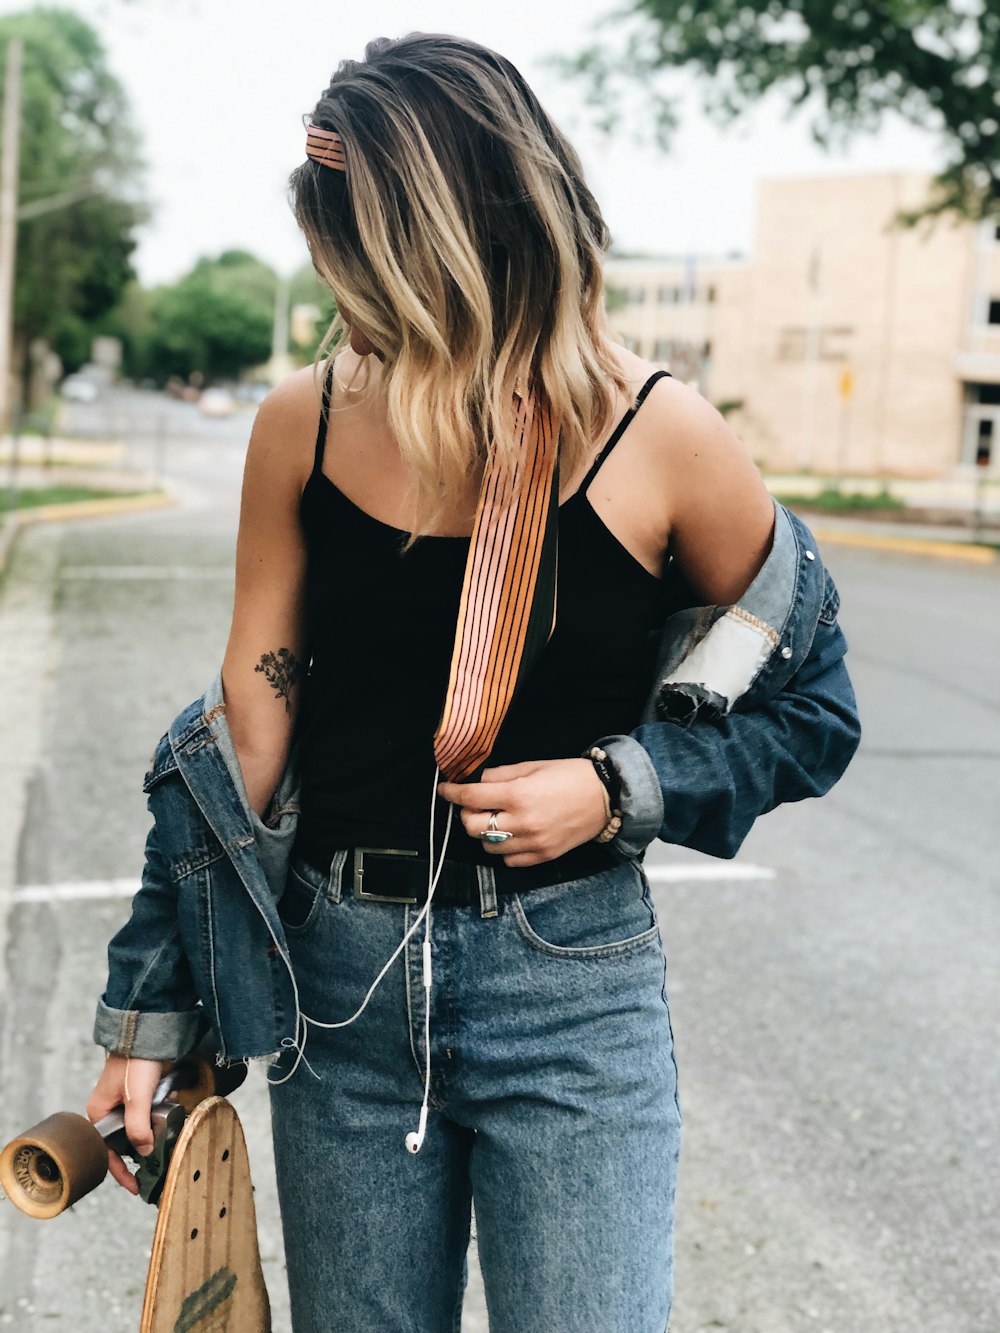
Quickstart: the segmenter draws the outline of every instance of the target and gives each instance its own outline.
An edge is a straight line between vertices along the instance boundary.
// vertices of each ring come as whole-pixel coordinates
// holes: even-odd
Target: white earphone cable
[[[309,1024],[327,1030],[348,1027],[360,1017],[383,979],[423,921],[425,926],[422,954],[422,972],[425,1003],[424,1026],[425,1049],[424,1072],[424,1090],[418,1130],[406,1135],[406,1147],[413,1154],[419,1152],[422,1145],[428,1116],[430,1077],[430,1014],[432,975],[431,950],[431,922],[432,900],[443,869],[453,820],[454,807],[449,805],[443,844],[435,867],[434,850],[434,833],[437,787],[440,771],[436,765],[432,787],[429,826],[428,889],[427,900],[372,983],[358,1009],[348,1018],[333,1022],[324,1022],[302,1013],[302,1038],[291,1070],[283,1078],[269,1081],[275,1086],[290,1080],[302,1060],[311,1069],[304,1056]]]

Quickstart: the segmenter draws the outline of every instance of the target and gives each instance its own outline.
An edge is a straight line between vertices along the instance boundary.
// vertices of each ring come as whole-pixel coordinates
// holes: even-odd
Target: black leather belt
[[[413,904],[426,902],[428,881],[428,858],[414,851],[388,848],[355,847],[349,850],[341,874],[341,894],[352,893],[361,900]],[[491,866],[497,895],[518,893],[595,874],[615,864],[617,859],[604,847],[597,844],[584,844],[555,860],[530,867],[508,868],[499,857]],[[433,906],[478,906],[481,898],[477,864],[449,859],[445,861],[434,893]]]

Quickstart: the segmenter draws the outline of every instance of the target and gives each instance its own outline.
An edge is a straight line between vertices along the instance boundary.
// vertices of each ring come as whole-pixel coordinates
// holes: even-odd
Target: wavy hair
[[[312,112],[311,120],[343,137],[346,174],[309,159],[290,176],[291,203],[318,273],[334,295],[339,310],[322,341],[318,359],[340,346],[353,320],[385,357],[380,384],[390,428],[416,480],[418,524],[426,529],[441,514],[447,496],[462,493],[476,477],[490,449],[512,458],[516,449],[512,403],[518,379],[546,397],[560,426],[560,467],[572,477],[609,427],[614,413],[613,387],[629,392],[622,370],[607,349],[601,257],[611,243],[608,228],[585,181],[577,155],[510,61],[480,44],[454,36],[414,33],[395,40],[381,38],[367,44],[363,61],[343,60]]]

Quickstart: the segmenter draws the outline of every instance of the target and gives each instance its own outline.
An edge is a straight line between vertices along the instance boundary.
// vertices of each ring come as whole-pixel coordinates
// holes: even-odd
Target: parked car
[[[66,377],[61,386],[61,393],[64,398],[70,401],[85,403],[92,403],[98,398],[98,386],[90,379],[75,374]]]
[[[199,409],[204,415],[212,417],[225,417],[231,415],[236,409],[236,402],[231,392],[227,389],[219,387],[207,388],[202,392],[198,402]]]

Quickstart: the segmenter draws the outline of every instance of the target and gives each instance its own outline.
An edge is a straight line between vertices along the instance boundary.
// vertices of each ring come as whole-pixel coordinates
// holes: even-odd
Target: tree
[[[103,322],[102,330],[122,338],[125,372],[137,378],[151,377],[162,383],[172,375],[186,379],[196,371],[207,380],[230,379],[268,359],[271,349],[276,275],[266,264],[244,251],[228,251],[216,258],[201,257],[190,272],[177,283],[145,291],[135,284],[129,287],[117,309]]]
[[[666,147],[678,122],[677,105],[664,88],[663,77],[669,70],[690,66],[705,83],[705,111],[723,128],[742,115],[772,87],[788,91],[792,107],[812,110],[811,135],[823,148],[877,128],[887,111],[942,135],[948,159],[923,206],[896,214],[897,225],[910,226],[948,212],[970,220],[1000,216],[1000,7],[995,0],[748,0],[631,0],[627,8],[611,16],[617,27],[628,17],[624,43],[594,45],[571,57],[554,59],[564,71],[581,78],[606,130],[621,123],[624,85],[637,83],[649,100],[656,137]]]
[[[87,358],[90,326],[118,300],[132,273],[130,257],[135,247],[134,230],[147,216],[136,185],[141,163],[125,93],[110,69],[98,34],[73,11],[41,8],[0,18],[0,50],[13,35],[24,41],[19,199],[22,215],[18,225],[14,322],[22,379],[29,374],[28,349],[35,338],[46,338],[71,368]],[[44,207],[59,197],[66,200],[60,207]]]
[[[314,306],[318,312],[311,331],[311,337],[304,341],[296,341],[293,333],[290,342],[290,353],[304,364],[311,362],[336,313],[336,304],[332,291],[320,279],[312,263],[307,261],[292,275],[289,294],[291,306]]]

